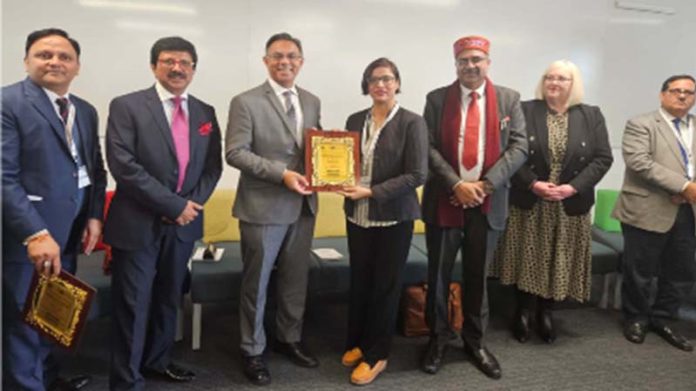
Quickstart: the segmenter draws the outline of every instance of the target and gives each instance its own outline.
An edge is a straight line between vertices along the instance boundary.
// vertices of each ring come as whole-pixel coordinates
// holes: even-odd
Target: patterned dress
[[[554,202],[539,200],[529,211],[511,205],[507,228],[500,240],[496,254],[491,266],[491,274],[500,278],[501,283],[508,285],[515,284],[519,290],[549,299],[560,301],[568,297],[581,302],[589,299],[591,278],[591,247],[590,212],[577,216],[567,216],[563,208],[562,202]],[[550,171],[549,182],[557,184],[562,170],[562,164],[566,151],[568,135],[568,112],[561,114],[548,113],[547,120],[549,147]]]

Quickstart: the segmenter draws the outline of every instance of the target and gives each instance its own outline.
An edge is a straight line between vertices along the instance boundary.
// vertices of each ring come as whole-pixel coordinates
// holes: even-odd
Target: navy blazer
[[[221,139],[219,127],[213,107],[188,94],[190,150],[190,158],[181,191],[177,194],[178,164],[173,138],[160,98],[153,87],[115,98],[110,105],[106,137],[106,153],[109,169],[117,184],[115,193],[109,209],[105,227],[105,241],[115,247],[124,250],[137,250],[154,239],[159,233],[165,218],[173,222],[181,213],[189,199],[203,205],[212,193],[222,172]],[[194,221],[184,226],[177,226],[177,237],[183,241],[195,241],[203,236],[202,212]]]
[[[588,212],[594,203],[594,188],[611,166],[613,159],[604,117],[598,107],[582,104],[571,106],[568,111],[568,136],[567,147],[560,176],[560,184],[569,184],[576,189],[578,193],[562,201],[566,215],[580,215]],[[548,106],[544,100],[523,101],[522,108],[526,119],[529,148],[529,158],[519,171],[513,176],[510,203],[522,209],[530,209],[540,199],[529,189],[535,180],[548,181],[550,173],[547,118]]]
[[[427,162],[428,154],[427,128],[425,122],[421,116],[405,109],[400,108],[394,116],[382,129],[374,152],[371,182],[371,188],[373,195],[369,200],[369,219],[375,221],[406,221],[420,218],[420,209],[415,189],[424,183],[427,175]],[[347,119],[346,126],[347,130],[360,132],[362,138],[366,116],[370,108],[353,114]],[[344,208],[347,216],[353,216],[354,201],[346,198]]]
[[[81,153],[92,185],[86,189],[84,203],[86,210],[74,222],[78,192],[78,170],[66,141],[64,126],[44,90],[29,78],[2,89],[2,166],[3,262],[27,262],[26,248],[21,244],[27,237],[43,229],[47,229],[64,252],[71,230],[82,230],[88,217],[102,220],[106,179],[98,136],[98,120],[95,108],[75,95],[69,96],[76,109],[76,130],[79,134]]]

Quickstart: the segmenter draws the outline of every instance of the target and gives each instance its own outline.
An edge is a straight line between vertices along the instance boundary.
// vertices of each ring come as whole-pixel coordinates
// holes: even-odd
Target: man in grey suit
[[[447,303],[453,265],[458,252],[462,253],[463,284],[462,307],[464,318],[462,333],[465,350],[479,369],[493,379],[501,378],[501,369],[496,359],[486,348],[483,339],[488,320],[488,309],[486,279],[487,262],[495,248],[499,234],[504,228],[507,215],[509,178],[526,162],[527,144],[524,119],[517,91],[495,85],[487,78],[490,43],[485,37],[467,36],[454,42],[454,54],[458,81],[428,93],[424,115],[429,131],[429,175],[423,193],[423,219],[426,224],[426,242],[428,253],[428,287],[426,320],[431,331],[429,344],[421,366],[424,371],[433,374],[439,370],[447,345],[453,334],[449,326]]]
[[[675,75],[664,81],[660,96],[661,108],[629,120],[624,131],[622,147],[626,168],[622,189],[612,216],[621,221],[624,240],[622,302],[625,323],[624,336],[632,343],[643,343],[648,327],[675,347],[685,351],[693,351],[693,346],[689,341],[671,329],[664,321],[677,316],[682,299],[691,292],[694,283],[696,240],[694,225],[696,211],[696,185],[694,181],[694,116],[687,113],[694,106],[696,85],[691,75]],[[658,291],[653,305],[649,302],[651,279],[658,276]]]
[[[270,78],[262,84],[233,98],[231,102],[226,137],[226,161],[241,172],[232,214],[240,220],[241,248],[244,267],[241,287],[240,314],[241,346],[244,373],[252,383],[262,385],[270,383],[271,378],[262,356],[266,343],[263,322],[270,273],[275,270],[277,282],[277,341],[274,347],[298,365],[306,367],[317,367],[319,362],[300,344],[309,270],[310,249],[317,207],[316,195],[308,190],[308,182],[304,176],[303,129],[320,128],[320,102],[317,97],[295,85],[295,79],[303,64],[301,41],[286,33],[281,33],[272,36],[267,42],[264,60]]]

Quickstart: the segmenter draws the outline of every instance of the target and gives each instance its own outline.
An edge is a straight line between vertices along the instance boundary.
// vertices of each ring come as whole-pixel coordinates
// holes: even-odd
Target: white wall
[[[199,53],[199,66],[190,92],[215,106],[223,131],[227,121],[227,106],[231,97],[262,82],[267,75],[261,60],[266,39],[275,32],[287,31],[303,40],[306,62],[297,83],[322,98],[322,123],[325,128],[343,127],[347,115],[370,104],[360,93],[360,76],[365,66],[376,57],[387,56],[398,64],[402,78],[401,105],[420,113],[426,92],[455,80],[451,43],[462,35],[481,34],[491,38],[492,81],[519,90],[525,99],[531,98],[540,73],[551,61],[565,57],[579,64],[586,82],[586,102],[601,106],[608,121],[616,162],[600,186],[619,188],[623,174],[623,162],[620,155],[620,138],[626,118],[658,107],[657,95],[662,80],[673,73],[696,73],[696,35],[692,33],[696,3],[689,0],[634,0],[675,8],[675,15],[663,15],[615,9],[614,0],[487,0],[336,0],[332,1],[304,0],[287,1],[269,0],[51,0],[3,0],[2,5],[2,85],[24,78],[23,61],[25,36],[33,30],[51,26],[64,28],[83,45],[82,70],[73,85],[73,92],[94,103],[101,115],[101,134],[105,131],[108,103],[115,96],[152,85],[154,79],[149,69],[149,49],[156,38],[178,34],[194,42]],[[219,187],[235,187],[237,172],[227,166]]]

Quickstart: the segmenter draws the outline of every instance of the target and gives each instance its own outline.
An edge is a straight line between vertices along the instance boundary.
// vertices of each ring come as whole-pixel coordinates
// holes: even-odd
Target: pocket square
[[[211,132],[212,128],[212,124],[211,122],[207,122],[203,124],[198,128],[198,131],[201,136],[206,136]]]
[[[505,116],[500,122],[500,129],[505,129],[508,125],[510,121],[510,117],[509,116]]]

